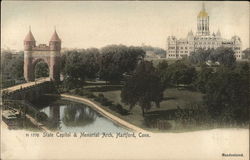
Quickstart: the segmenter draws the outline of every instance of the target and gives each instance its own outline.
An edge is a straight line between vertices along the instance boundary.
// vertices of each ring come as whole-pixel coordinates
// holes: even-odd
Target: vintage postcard
[[[249,1],[110,1],[1,1],[1,106],[0,159],[7,160],[72,160],[77,159],[88,160],[249,160],[250,87],[249,8]]]

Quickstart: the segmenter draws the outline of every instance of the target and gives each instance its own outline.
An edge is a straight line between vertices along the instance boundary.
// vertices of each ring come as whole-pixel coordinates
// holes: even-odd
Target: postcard
[[[250,79],[249,18],[249,2],[245,1],[111,1],[3,1],[1,7],[1,130],[0,134],[1,154],[0,159],[7,160],[43,160],[47,159],[70,160],[78,159],[85,160],[219,160],[249,160]]]

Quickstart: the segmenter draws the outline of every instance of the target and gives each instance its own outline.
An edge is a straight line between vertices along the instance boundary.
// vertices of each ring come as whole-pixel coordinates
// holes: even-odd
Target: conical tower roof
[[[25,41],[33,41],[34,43],[35,39],[30,29],[24,40]]]
[[[55,29],[54,33],[51,38],[50,41],[61,41],[61,40],[58,35]]]

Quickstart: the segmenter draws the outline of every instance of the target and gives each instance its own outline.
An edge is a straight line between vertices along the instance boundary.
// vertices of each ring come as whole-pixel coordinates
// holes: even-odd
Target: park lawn
[[[123,115],[125,116],[118,114],[118,113],[111,110],[107,109],[107,107],[103,108],[109,111],[113,114],[137,126],[142,128],[146,128],[146,126],[144,124],[144,119],[142,115],[141,108],[137,106],[135,106],[132,111],[132,113],[128,115]],[[120,94],[121,92],[120,90],[116,90],[116,91],[96,92],[93,92],[97,97],[99,93],[101,93],[108,99],[114,103],[112,104],[115,104],[120,103],[123,107],[125,109],[129,110],[129,106],[121,102]]]
[[[177,109],[177,107],[184,108],[185,108],[190,105],[188,104],[195,103],[200,103],[202,100],[203,93],[202,95],[200,92],[195,92],[187,90],[179,90],[175,88],[169,88],[164,91],[164,99],[160,104],[160,109],[155,106],[153,106],[149,112],[156,111],[164,111],[173,109]],[[114,112],[115,115],[133,124],[145,129],[151,130],[153,129],[147,128],[147,127],[144,123],[144,119],[142,115],[142,112],[140,107],[136,105],[132,110],[130,115],[123,116]],[[111,91],[101,92],[92,92],[96,95],[100,94],[101,93],[115,104],[120,103],[125,109],[129,109],[129,106],[121,102],[121,98],[120,95],[121,91],[119,90]]]

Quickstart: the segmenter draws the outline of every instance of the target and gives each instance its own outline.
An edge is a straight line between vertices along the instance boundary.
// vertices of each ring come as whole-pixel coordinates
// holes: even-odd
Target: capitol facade
[[[202,49],[215,49],[222,46],[223,47],[228,47],[232,48],[235,53],[235,56],[237,60],[243,59],[242,58],[242,45],[240,37],[236,36],[234,36],[229,40],[221,38],[221,34],[219,30],[218,30],[216,34],[214,33],[210,34],[209,27],[209,17],[207,12],[206,11],[204,3],[203,2],[202,8],[197,17],[197,31],[195,35],[194,35],[192,31],[190,31],[185,39],[178,39],[174,36],[170,36],[167,38],[166,57],[166,58],[171,59],[177,59],[185,57],[187,57],[193,52],[201,48]]]

